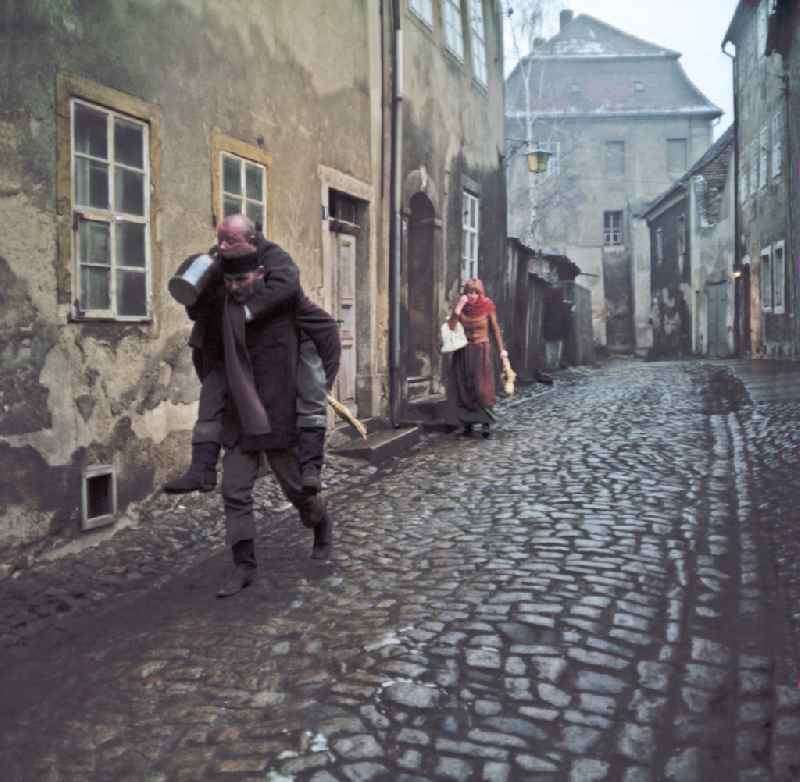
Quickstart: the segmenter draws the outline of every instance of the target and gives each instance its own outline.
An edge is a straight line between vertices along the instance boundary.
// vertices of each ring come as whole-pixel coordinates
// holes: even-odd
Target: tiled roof
[[[721,110],[709,101],[689,79],[677,59],[648,58],[639,60],[617,60],[592,61],[576,59],[560,59],[530,60],[528,81],[532,92],[532,107],[537,114],[598,115],[675,114],[696,114],[716,117],[722,114]],[[523,65],[513,73],[508,81],[508,112],[525,111]]]
[[[648,56],[678,57],[679,53],[653,44],[631,35],[589,15],[582,14],[576,17],[570,22],[555,36],[548,40],[541,50],[537,52],[537,56],[576,57],[595,57]]]
[[[531,90],[533,111],[539,116],[619,116],[687,114],[714,117],[722,115],[721,110],[709,101],[689,79],[678,61],[680,54],[640,40],[589,16],[581,15],[565,26],[561,33],[544,44],[535,55],[523,59],[508,78],[507,111],[511,117],[526,110],[524,95],[525,75]]]

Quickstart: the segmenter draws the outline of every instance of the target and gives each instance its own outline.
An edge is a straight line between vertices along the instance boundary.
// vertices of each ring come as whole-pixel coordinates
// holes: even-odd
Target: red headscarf
[[[476,318],[485,316],[494,313],[496,310],[494,302],[485,295],[485,289],[481,280],[477,277],[466,279],[463,289],[466,293],[467,289],[478,291],[478,299],[473,303],[467,302],[462,311],[465,316],[469,318]]]

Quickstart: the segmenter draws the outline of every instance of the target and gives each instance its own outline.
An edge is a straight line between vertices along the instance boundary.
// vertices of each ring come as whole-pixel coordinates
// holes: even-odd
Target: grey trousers
[[[225,451],[223,459],[222,492],[225,510],[226,532],[226,545],[232,546],[239,541],[256,538],[254,511],[253,488],[258,472],[261,452],[241,451],[238,446]],[[321,522],[325,513],[325,501],[321,494],[308,496],[303,493],[299,468],[296,456],[293,450],[265,450],[266,458],[287,499],[297,508],[304,526],[312,528]]]
[[[315,428],[325,428],[327,424],[327,404],[324,368],[314,342],[302,332],[301,336],[297,374],[297,392],[296,405],[297,427],[302,429]],[[227,391],[227,384],[224,366],[218,365],[211,369],[202,380],[197,417],[192,434],[192,443],[220,442],[223,414]]]

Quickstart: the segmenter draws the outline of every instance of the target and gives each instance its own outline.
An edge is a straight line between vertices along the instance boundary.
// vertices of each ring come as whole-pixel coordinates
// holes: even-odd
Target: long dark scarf
[[[268,434],[272,431],[268,416],[256,389],[251,360],[246,346],[245,335],[245,316],[244,307],[226,298],[223,317],[223,332],[225,367],[228,388],[233,400],[244,436],[256,436]]]

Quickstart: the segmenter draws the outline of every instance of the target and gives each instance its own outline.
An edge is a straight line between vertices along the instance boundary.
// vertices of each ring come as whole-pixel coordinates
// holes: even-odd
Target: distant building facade
[[[721,357],[734,354],[734,260],[735,184],[733,158],[735,135],[732,125],[674,185],[655,199],[640,215],[647,223],[650,234],[651,323],[654,341],[649,355],[654,358],[674,358],[697,354]]]
[[[650,347],[650,252],[646,225],[633,217],[654,197],[672,184],[710,146],[713,122],[722,114],[690,81],[679,63],[680,53],[635,38],[592,17],[564,11],[559,34],[537,46],[531,56],[522,59],[507,80],[506,123],[508,166],[509,233],[532,247],[569,256],[587,275],[585,283],[592,291],[593,326],[596,343],[614,351],[647,351]],[[546,174],[528,175],[522,153],[530,144],[553,152]]]

